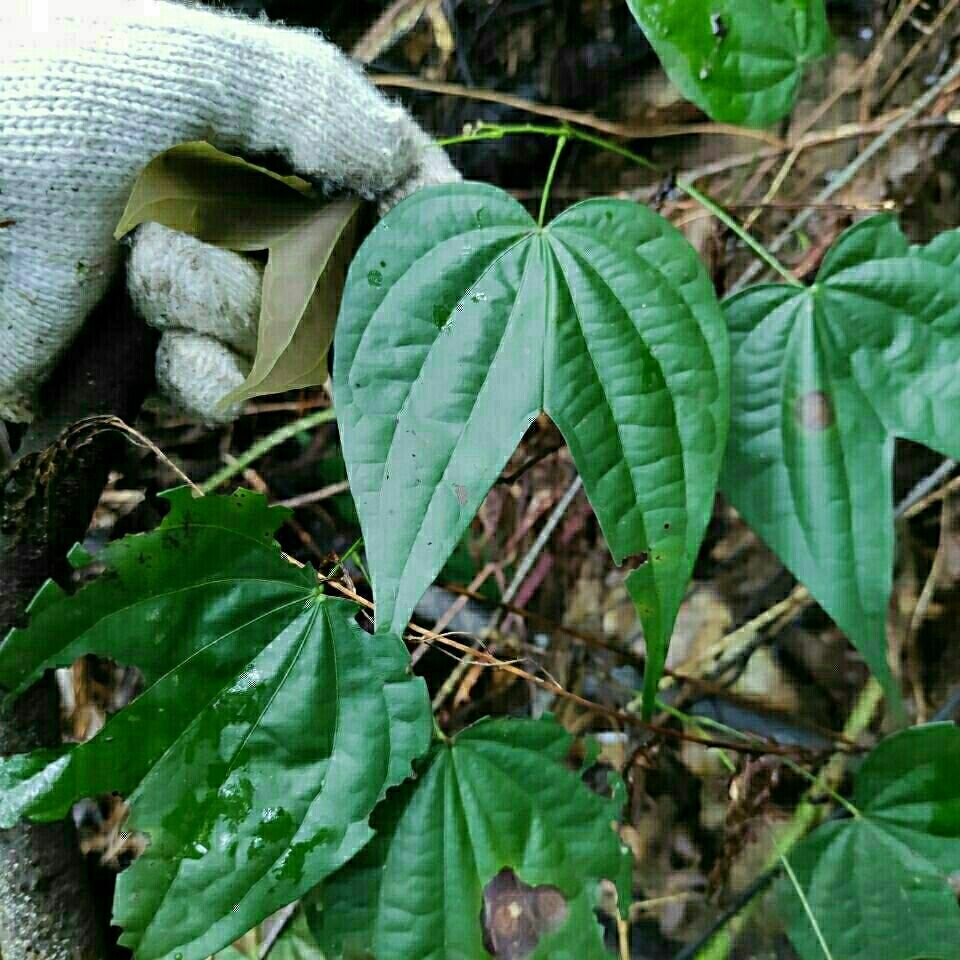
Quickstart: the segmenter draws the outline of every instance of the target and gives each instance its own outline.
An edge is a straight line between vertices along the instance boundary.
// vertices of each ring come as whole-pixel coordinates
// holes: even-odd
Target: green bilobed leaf
[[[376,837],[360,855],[322,885],[309,907],[308,918],[321,948],[335,958],[390,960],[488,960],[481,917],[486,886],[506,868],[538,896],[544,886],[566,903],[542,929],[534,952],[497,952],[540,960],[606,960],[602,930],[594,915],[602,878],[628,891],[631,859],[611,825],[620,817],[616,801],[597,796],[563,762],[572,739],[551,718],[535,721],[487,720],[460,733],[452,743],[437,744],[417,779],[390,793],[375,815]],[[514,919],[521,930],[535,921],[530,901],[520,897],[522,914]]]
[[[197,499],[185,488],[168,494],[172,510],[157,530],[111,543],[98,557],[107,571],[71,598],[49,583],[33,602],[28,629],[13,631],[0,649],[0,684],[19,693],[47,670],[90,652],[141,668],[145,691],[90,741],[67,750],[0,760],[0,827],[10,826],[20,816],[42,821],[62,818],[78,798],[117,790],[131,802],[130,829],[148,834],[148,849],[119,880],[114,919],[139,960],[206,958],[338,869],[372,837],[368,816],[387,790],[410,774],[412,761],[429,749],[431,718],[424,683],[408,674],[409,657],[397,637],[370,638],[354,622],[355,606],[320,595],[314,570],[294,566],[283,557],[272,536],[288,512],[266,507],[263,497],[246,493]]]
[[[157,222],[216,246],[240,252],[269,251],[263,286],[257,346],[252,369],[243,384],[222,400],[224,405],[253,397],[325,383],[327,376],[327,351],[330,346],[347,265],[356,247],[360,200],[346,197],[326,202],[314,195],[310,183],[296,176],[283,176],[200,142],[185,143],[159,154],[142,170],[115,233],[119,239],[144,222]]]
[[[885,215],[867,219],[842,235],[826,258],[814,287],[759,286],[732,297],[724,304],[733,346],[733,411],[722,486],[732,502],[858,648],[895,703],[898,698],[886,660],[885,621],[891,586],[894,547],[892,465],[895,436],[915,440],[954,458],[960,456],[960,382],[955,374],[960,362],[960,271],[954,261],[958,238],[949,234],[927,247],[910,247],[893,217]]]
[[[519,441],[540,411],[547,411],[564,435],[616,562],[635,558],[628,584],[642,618],[648,646],[645,705],[651,708],[673,622],[709,516],[727,430],[729,361],[726,329],[709,280],[694,251],[670,224],[644,207],[622,200],[593,200],[573,206],[541,231],[522,207],[498,188],[475,183],[426,188],[396,207],[369,236],[351,266],[338,323],[334,383],[344,454],[371,565],[379,629],[400,633],[427,586],[436,577]]]
[[[857,775],[853,803],[863,816],[821,826],[788,857],[831,953],[838,960],[910,960],[917,958],[960,959],[960,908],[951,881],[960,863],[960,728],[944,723],[911,728],[884,740],[870,755]],[[777,894],[788,921],[790,938],[804,960],[822,960],[823,951],[794,888],[783,882]]]
[[[667,73],[686,98],[695,103],[715,120],[760,127],[772,124],[791,111],[806,64],[829,53],[831,41],[823,0],[627,0],[628,5],[660,58]]]

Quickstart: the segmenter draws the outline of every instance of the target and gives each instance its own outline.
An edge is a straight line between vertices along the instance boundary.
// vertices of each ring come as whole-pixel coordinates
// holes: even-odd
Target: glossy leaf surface
[[[328,955],[349,960],[488,960],[498,943],[497,956],[527,956],[535,960],[605,960],[601,927],[594,915],[601,878],[629,887],[630,860],[611,824],[619,817],[618,803],[594,794],[563,762],[572,738],[550,718],[537,721],[485,720],[461,732],[452,743],[436,745],[417,779],[390,793],[375,815],[376,838],[357,858],[323,884],[308,913],[317,940]],[[511,891],[507,902],[493,893],[495,886]],[[517,952],[517,941],[523,937],[533,952]],[[504,882],[505,867],[519,878]]]
[[[328,353],[347,267],[355,248],[360,200],[342,197],[328,202],[311,194],[312,186],[300,177],[280,175],[218,150],[204,141],[181,144],[157,156],[141,172],[116,231],[118,239],[146,221],[156,222],[217,246],[240,252],[269,251],[263,282],[257,346],[252,369],[243,384],[224,399],[223,404],[326,382]]]
[[[857,775],[853,802],[863,816],[824,824],[788,857],[833,957],[848,960],[956,960],[960,955],[960,909],[951,880],[960,862],[960,728],[944,723],[915,727],[886,739],[872,752]],[[777,894],[789,921],[789,936],[804,960],[821,960],[824,954],[794,888],[783,882]]]
[[[373,574],[378,628],[398,633],[404,629],[415,605],[442,567],[522,436],[541,410],[550,415],[566,439],[616,563],[634,560],[627,584],[641,614],[648,646],[647,705],[651,705],[667,642],[711,508],[727,430],[729,370],[726,330],[709,280],[693,249],[671,225],[648,209],[623,200],[593,200],[573,206],[541,231],[522,207],[500,189],[480,184],[458,184],[423,189],[393,210],[368,237],[351,266],[337,330],[334,387],[345,457]]]
[[[114,918],[138,958],[204,959],[339,868],[370,839],[369,815],[388,787],[403,780],[430,743],[431,717],[424,684],[407,673],[409,658],[398,638],[370,638],[353,621],[355,606],[320,595],[314,571],[289,563],[272,538],[287,511],[266,507],[263,497],[246,493],[197,499],[185,488],[168,495],[172,509],[156,531],[110,543],[97,558],[107,570],[70,599],[49,582],[33,601],[28,629],[13,631],[0,649],[0,684],[20,692],[51,667],[67,665],[86,652],[138,666],[144,677],[144,691],[87,744],[0,761],[0,826],[10,826],[22,815],[37,820],[59,819],[81,798],[117,790],[132,806],[128,828],[148,834],[148,849],[119,879]]]
[[[785,116],[793,107],[805,65],[829,52],[831,41],[823,0],[627,0],[629,6],[660,59],[668,75],[684,95],[716,120],[752,126],[766,126]]]
[[[894,546],[892,464],[895,436],[923,443],[949,456],[960,456],[960,281],[957,259],[960,234],[945,234],[927,247],[910,247],[892,216],[868,218],[842,235],[826,258],[813,288],[764,285],[745,291],[724,303],[734,352],[732,426],[721,485],[735,506],[855,644],[892,697],[896,695],[886,660],[885,619],[891,587]]]

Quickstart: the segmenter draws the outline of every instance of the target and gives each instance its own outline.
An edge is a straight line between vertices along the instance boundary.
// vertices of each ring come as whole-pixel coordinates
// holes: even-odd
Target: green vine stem
[[[363,545],[363,538],[359,537],[353,543],[329,572],[326,576],[326,579],[333,579],[337,574],[353,556]]]
[[[688,714],[658,699],[657,708],[687,725],[721,732],[734,739],[762,745],[763,740],[729,726],[710,717],[700,717]],[[822,778],[815,775],[789,757],[784,756],[781,761],[797,774],[810,782],[813,787],[829,796],[833,801],[844,808],[853,818],[858,819],[862,817],[861,811],[841,794],[829,783]],[[639,702],[628,705],[628,710],[638,708]]]
[[[820,802],[821,788],[811,787],[805,794],[789,822],[776,839],[776,851],[765,864],[765,871],[780,863],[781,857],[785,857],[807,834],[824,820],[829,812],[829,805]],[[844,727],[843,734],[846,739],[857,741],[869,727],[883,699],[882,689],[877,681],[871,677],[860,694]],[[745,908],[696,953],[696,960],[727,960],[737,935],[749,918],[757,902],[753,899]],[[821,785],[828,784],[835,791],[843,779],[848,759],[847,754],[837,753],[827,763],[820,775]]]
[[[331,422],[336,418],[334,408],[325,408],[303,417],[281,427],[266,436],[250,447],[247,451],[202,483],[199,487],[204,494],[212,492],[248,467],[252,463],[280,444],[293,437],[298,433]]]
[[[560,138],[551,167],[541,206],[539,224],[542,228],[548,195],[560,150],[569,139],[577,140],[615,154],[660,175],[665,175],[666,171],[642,156],[609,140],[569,126],[550,126],[533,124],[497,125],[482,123],[460,135],[437,140],[441,147],[486,140],[500,139],[510,135],[536,135]],[[766,265],[775,271],[790,285],[803,286],[765,247],[715,201],[691,184],[678,180],[676,186],[716,217],[747,245]]]

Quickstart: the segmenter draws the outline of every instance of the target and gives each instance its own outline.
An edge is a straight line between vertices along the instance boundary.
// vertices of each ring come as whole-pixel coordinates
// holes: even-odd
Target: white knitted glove
[[[316,34],[161,0],[0,0],[0,417],[27,419],[34,392],[105,292],[122,258],[112,235],[139,172],[157,154],[184,141],[207,140],[226,151],[253,157],[278,153],[299,174],[330,187],[349,189],[388,205],[423,183],[457,179],[456,170],[400,107],[385,100],[346,57]],[[244,378],[255,341],[262,271],[256,262],[150,224],[135,236],[127,286],[147,319],[164,329],[157,365],[161,387],[182,407],[207,420],[222,417],[216,403]]]

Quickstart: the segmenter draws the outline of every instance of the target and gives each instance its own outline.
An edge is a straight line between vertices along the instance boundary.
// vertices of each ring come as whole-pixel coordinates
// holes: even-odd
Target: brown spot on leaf
[[[559,889],[550,885],[530,886],[519,879],[512,869],[504,868],[485,886],[481,916],[484,947],[490,955],[501,960],[521,960],[533,953],[542,937],[558,929],[566,921],[568,913],[567,902]]]
[[[803,429],[813,431],[822,431],[833,425],[835,419],[832,401],[825,392],[817,390],[805,393],[796,400],[794,408],[795,419]]]
[[[0,221],[0,229],[6,229],[14,225],[16,225],[17,221],[12,219],[4,219]]]

